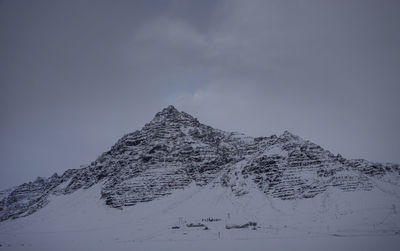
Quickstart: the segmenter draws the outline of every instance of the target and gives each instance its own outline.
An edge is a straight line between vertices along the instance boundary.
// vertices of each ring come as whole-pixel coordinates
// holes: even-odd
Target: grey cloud
[[[46,176],[90,162],[109,147],[123,134],[140,128],[159,110],[170,103],[176,105],[181,109],[194,114],[203,122],[227,130],[239,131],[256,136],[282,132],[288,129],[329,149],[350,158],[362,157],[370,160],[399,162],[400,135],[397,131],[400,126],[399,108],[400,39],[397,1],[359,1],[54,1],[4,1],[0,3],[0,95],[1,129],[0,158],[3,162],[0,171],[2,188],[32,179],[36,176]]]

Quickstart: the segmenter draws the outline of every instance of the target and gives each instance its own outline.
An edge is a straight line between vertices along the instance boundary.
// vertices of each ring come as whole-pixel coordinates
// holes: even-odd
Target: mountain
[[[299,250],[329,250],[397,250],[400,243],[400,169],[399,165],[374,163],[362,159],[348,160],[339,155],[335,155],[319,146],[287,131],[281,135],[255,138],[239,133],[222,131],[203,124],[190,115],[169,106],[156,114],[154,118],[140,130],[127,134],[117,141],[110,149],[88,165],[46,178],[41,178],[0,192],[0,246],[12,250],[207,250],[262,250],[266,247],[276,250],[294,249]]]
[[[266,195],[283,200],[307,200],[325,192],[329,188],[337,188],[343,192],[366,191],[377,189],[377,181],[400,187],[400,165],[374,163],[364,160],[347,160],[339,155],[335,155],[319,146],[287,131],[278,136],[252,138],[243,134],[218,130],[201,123],[195,118],[184,112],[179,112],[174,106],[169,106],[156,114],[154,118],[140,130],[125,135],[108,151],[102,154],[93,162],[82,168],[68,170],[61,175],[55,174],[48,178],[37,178],[35,181],[23,184],[11,190],[0,192],[0,220],[4,221],[30,215],[44,207],[50,202],[50,197],[68,195],[82,189],[87,189],[97,184],[101,186],[99,198],[109,207],[121,209],[173,194],[177,190],[184,189],[193,184],[200,187],[205,186],[211,182],[230,189],[236,197],[249,193],[249,187],[255,186]]]

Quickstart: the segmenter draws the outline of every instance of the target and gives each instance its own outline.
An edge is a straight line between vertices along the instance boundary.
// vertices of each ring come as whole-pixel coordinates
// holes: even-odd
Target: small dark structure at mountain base
[[[201,222],[212,222],[221,221],[221,219],[219,218],[206,218],[201,220],[203,221]]]
[[[253,227],[253,230],[257,225],[257,223],[255,222],[248,222],[248,223],[241,225],[226,225],[226,227],[224,228],[229,229],[239,229],[244,228]]]
[[[207,227],[203,224],[199,223],[196,224],[190,223],[185,226],[190,227]]]

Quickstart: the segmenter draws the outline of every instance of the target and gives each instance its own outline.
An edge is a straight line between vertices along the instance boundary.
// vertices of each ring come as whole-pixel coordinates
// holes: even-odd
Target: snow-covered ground
[[[215,182],[203,187],[192,185],[183,190],[178,190],[171,195],[147,203],[143,203],[120,210],[105,206],[99,198],[101,183],[86,190],[82,189],[69,195],[53,196],[47,206],[30,216],[6,221],[0,223],[0,249],[7,250],[182,250],[286,250],[290,249],[302,250],[397,250],[400,246],[400,200],[393,194],[389,193],[390,187],[385,187],[371,191],[347,192],[331,189],[313,198],[287,201],[269,197],[252,187],[246,187],[248,193],[242,196],[234,196],[231,189],[222,187]],[[258,226],[239,229],[226,229],[227,225],[242,225],[249,222],[256,222]],[[191,223],[202,223],[205,227],[187,227]]]

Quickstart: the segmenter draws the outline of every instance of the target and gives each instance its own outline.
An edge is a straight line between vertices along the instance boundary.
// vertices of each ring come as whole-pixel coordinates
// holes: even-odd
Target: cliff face
[[[203,124],[188,114],[177,110],[172,105],[156,114],[153,120],[138,131],[123,136],[109,151],[104,153],[88,166],[80,169],[70,169],[60,176],[56,174],[49,178],[39,178],[33,182],[23,184],[13,189],[0,192],[0,221],[30,215],[46,205],[50,195],[60,196],[74,192],[79,189],[85,189],[100,183],[102,187],[100,197],[109,207],[120,208],[154,200],[160,197],[169,195],[177,189],[183,189],[192,183],[203,186],[213,181],[216,185],[229,186],[237,197],[247,193],[247,187],[255,186],[266,194],[283,200],[304,199],[313,197],[323,192],[329,187],[337,187],[346,192],[361,190],[369,191],[375,188],[375,182],[387,182],[400,186],[400,165],[372,163],[364,160],[346,160],[339,155],[335,155],[315,144],[290,133],[286,132],[279,136],[252,138],[239,133],[224,132]]]

